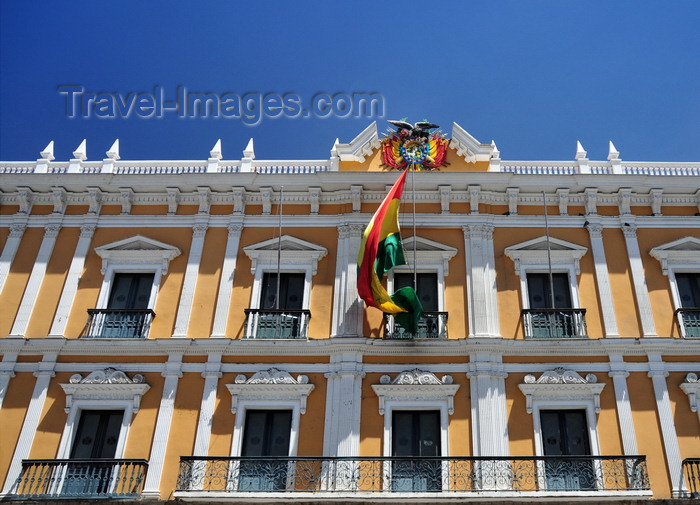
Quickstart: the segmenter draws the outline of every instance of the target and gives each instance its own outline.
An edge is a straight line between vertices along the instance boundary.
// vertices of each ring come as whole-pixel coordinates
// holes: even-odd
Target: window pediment
[[[258,267],[262,269],[276,267],[278,259],[278,246],[280,250],[279,258],[281,267],[286,268],[311,265],[312,274],[316,274],[318,261],[327,255],[328,250],[324,247],[284,234],[280,239],[275,238],[242,248],[244,252],[251,260],[251,273],[255,274]]]
[[[239,400],[256,400],[277,401],[290,400],[300,402],[300,411],[303,415],[306,410],[306,399],[315,386],[308,383],[307,375],[300,375],[295,379],[288,372],[272,368],[256,372],[251,378],[242,374],[235,377],[235,383],[226,385],[232,396],[232,412],[236,414]]]
[[[138,411],[141,398],[151,387],[144,382],[144,375],[136,374],[130,379],[124,372],[111,368],[92,372],[85,377],[79,374],[71,376],[68,384],[60,384],[66,394],[66,412],[69,412],[74,400],[125,401],[132,403],[134,413]]]
[[[415,267],[413,253],[415,243],[417,268],[429,266],[442,266],[444,275],[448,275],[448,263],[457,253],[457,249],[431,240],[420,237],[410,237],[402,241],[407,263],[410,267]]]
[[[504,253],[515,262],[515,274],[523,277],[525,268],[542,267],[548,266],[547,247],[547,238],[543,236],[505,248]],[[580,258],[585,255],[588,249],[586,247],[556,238],[549,238],[551,261],[553,266],[568,266],[573,265],[576,275],[580,274]]]
[[[119,266],[132,265],[157,264],[161,266],[161,270],[163,274],[167,273],[170,261],[181,254],[180,249],[165,243],[139,235],[94,248],[96,252],[102,259],[102,264],[101,273],[104,275],[111,264],[118,264]]]
[[[532,414],[534,401],[551,401],[564,402],[568,400],[588,400],[593,402],[596,414],[600,412],[600,395],[606,384],[598,384],[596,375],[588,374],[583,378],[577,372],[558,368],[545,372],[538,378],[531,374],[525,375],[524,383],[517,386],[526,397],[526,409],[528,413]]]
[[[649,254],[661,262],[663,275],[668,275],[668,271],[669,267],[678,267],[689,266],[700,267],[700,239],[688,236],[656,247],[651,249]]]
[[[401,372],[393,381],[388,374],[380,377],[380,384],[371,385],[379,399],[379,413],[384,416],[386,403],[391,401],[406,402],[433,402],[437,400],[446,402],[450,414],[454,414],[454,396],[460,386],[452,384],[452,376],[446,374],[440,380],[432,372],[414,369]]]

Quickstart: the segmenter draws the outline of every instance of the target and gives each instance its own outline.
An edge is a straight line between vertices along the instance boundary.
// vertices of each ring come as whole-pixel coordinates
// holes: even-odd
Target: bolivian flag
[[[418,321],[422,313],[422,307],[413,287],[403,287],[390,296],[381,283],[384,274],[394,266],[406,264],[401,239],[398,218],[399,205],[408,170],[404,170],[385,198],[365,229],[358,256],[358,293],[368,306],[376,307],[384,312],[394,314],[395,321],[412,334],[416,332]]]

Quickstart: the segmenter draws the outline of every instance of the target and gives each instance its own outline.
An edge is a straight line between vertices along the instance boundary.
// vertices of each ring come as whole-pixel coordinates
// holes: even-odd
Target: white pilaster
[[[205,366],[205,371],[201,373],[205,381],[200,410],[194,447],[194,456],[207,456],[208,452],[211,435],[212,422],[216,400],[218,381],[221,376],[221,354],[211,354]]]
[[[333,371],[324,375],[328,379],[324,439],[324,456],[334,457],[339,456],[355,457],[359,456],[361,402],[362,396],[362,380],[364,376],[361,353],[348,352],[331,356],[331,367]]]
[[[48,224],[45,228],[45,233],[31,273],[25,289],[23,297],[17,312],[13,326],[9,336],[23,338],[25,335],[29,322],[47,267],[50,258],[60,229],[60,224]]]
[[[182,355],[178,354],[171,354],[166,365],[166,369],[162,374],[165,380],[161,401],[156,422],[146,478],[142,498],[153,498],[158,499],[160,495],[160,483],[162,475],[163,465],[169,437],[176,393],[179,379],[182,375],[181,368]]]
[[[471,354],[467,376],[470,380],[472,421],[473,425],[472,434],[474,456],[509,456],[509,444],[506,409],[505,379],[507,375],[504,371],[501,356],[485,352],[476,352]]]
[[[626,379],[629,375],[625,364],[621,354],[614,354],[610,356],[610,370],[609,375],[613,380],[617,409],[617,413],[619,425],[623,446],[624,455],[639,455],[634,425],[633,421],[628,388]]]
[[[55,374],[54,370],[57,353],[46,353],[39,365],[38,370],[33,374],[37,378],[30,402],[26,412],[22,427],[2,491],[2,495],[10,493],[21,472],[21,461],[28,458],[39,423],[44,406],[50,381]]]
[[[15,376],[14,369],[18,354],[17,352],[8,351],[4,353],[2,361],[0,363],[0,408],[2,408],[3,401],[9,385],[10,379]]]
[[[0,293],[1,293],[10,270],[11,265],[14,259],[26,227],[24,223],[20,224],[16,223],[10,225],[10,232],[0,257]]]
[[[636,234],[637,226],[631,223],[623,223],[621,227],[624,235],[629,259],[630,267],[632,275],[636,301],[644,337],[657,337],[646,281],[641,255]]]
[[[206,232],[208,227],[207,223],[198,223],[193,226],[193,236],[186,269],[183,281],[183,285],[179,303],[173,337],[187,337],[187,332],[191,314],[196,285]]]
[[[338,249],[334,289],[331,337],[355,337],[362,336],[362,325],[363,307],[357,291],[357,256],[360,246],[364,226],[359,224],[343,224],[338,226]]]
[[[467,299],[469,318],[469,337],[500,337],[500,329],[498,316],[497,295],[495,280],[495,264],[493,244],[493,226],[484,224],[463,226],[466,253],[467,283],[468,290]]]
[[[242,228],[242,224],[238,223],[231,223],[228,227],[228,238],[219,286],[215,314],[211,337],[226,337],[226,327],[228,319],[235,272],[239,245]]]
[[[671,482],[672,494],[674,498],[684,496],[686,491],[683,474],[678,438],[673,418],[673,414],[667,387],[666,378],[668,374],[660,355],[648,355],[650,370],[648,374],[653,383],[658,415],[664,446],[665,457]]]
[[[90,245],[96,227],[94,223],[81,225],[81,234],[64,284],[62,293],[49,335],[49,337],[64,337],[64,332],[73,303]]]
[[[595,223],[589,223],[586,227],[589,233],[596,275],[596,282],[600,299],[599,301],[603,317],[605,337],[619,337],[619,333],[617,325],[614,307],[609,275],[602,236],[602,225]]]

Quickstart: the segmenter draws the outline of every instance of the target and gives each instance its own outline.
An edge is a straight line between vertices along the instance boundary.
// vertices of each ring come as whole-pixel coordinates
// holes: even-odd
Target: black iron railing
[[[389,339],[411,339],[415,338],[422,339],[443,339],[447,338],[447,326],[448,312],[423,312],[419,320],[417,331],[414,333],[407,332],[404,328],[395,321],[394,317],[388,314],[384,314],[384,338]]]
[[[675,311],[676,320],[679,326],[679,330],[682,337],[687,338],[700,338],[700,308],[682,308]]]
[[[89,318],[82,336],[82,338],[129,338],[140,339],[147,338],[152,321],[155,317],[155,313],[150,309],[88,309]]]
[[[692,498],[700,498],[700,458],[688,458],[682,461],[683,470],[688,489]]]
[[[543,308],[539,309],[525,309],[521,311],[525,334],[525,338],[588,338],[585,316],[586,310],[581,308],[573,309],[556,308],[558,309]]]
[[[324,458],[302,457],[290,458],[182,457],[175,491],[224,493],[249,492],[315,492],[322,493],[345,492],[369,493],[432,492],[466,493],[473,492],[527,492],[550,491],[560,492],[581,491],[612,493],[649,490],[649,482],[645,456],[551,456],[547,457],[515,457],[493,458],[484,457],[424,458]]]
[[[285,310],[263,309],[245,309],[246,318],[245,325],[245,333],[244,338],[261,339],[303,339],[307,338],[308,330],[308,324],[311,314],[309,310]]]
[[[130,459],[64,459],[60,460],[23,460],[21,474],[11,492],[13,498],[29,499],[104,498],[138,498],[141,493],[148,464],[146,460]]]

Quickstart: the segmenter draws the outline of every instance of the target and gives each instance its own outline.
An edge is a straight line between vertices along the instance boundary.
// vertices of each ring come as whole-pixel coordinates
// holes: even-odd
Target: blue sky
[[[193,92],[297,94],[305,106],[315,94],[379,92],[385,99],[385,116],[377,119],[381,131],[387,127],[386,119],[430,120],[449,132],[454,120],[482,142],[496,141],[503,159],[573,160],[577,140],[581,140],[591,159],[607,159],[608,139],[614,142],[623,160],[700,161],[700,3],[693,1],[537,1],[523,0],[483,2],[328,2],[52,1],[40,2],[0,1],[0,160],[34,160],[50,140],[56,140],[56,160],[67,160],[83,138],[87,138],[88,160],[101,160],[116,137],[120,139],[122,159],[205,159],[217,139],[222,138],[224,159],[238,159],[249,138],[254,137],[257,159],[327,158],[335,137],[347,143],[373,120],[366,118],[264,118],[254,127],[236,118],[181,118],[173,111],[161,117],[66,117],[66,95],[59,94],[59,85],[78,85],[89,91],[125,97],[132,93],[152,93],[160,85],[167,100],[175,99],[179,85]]]

